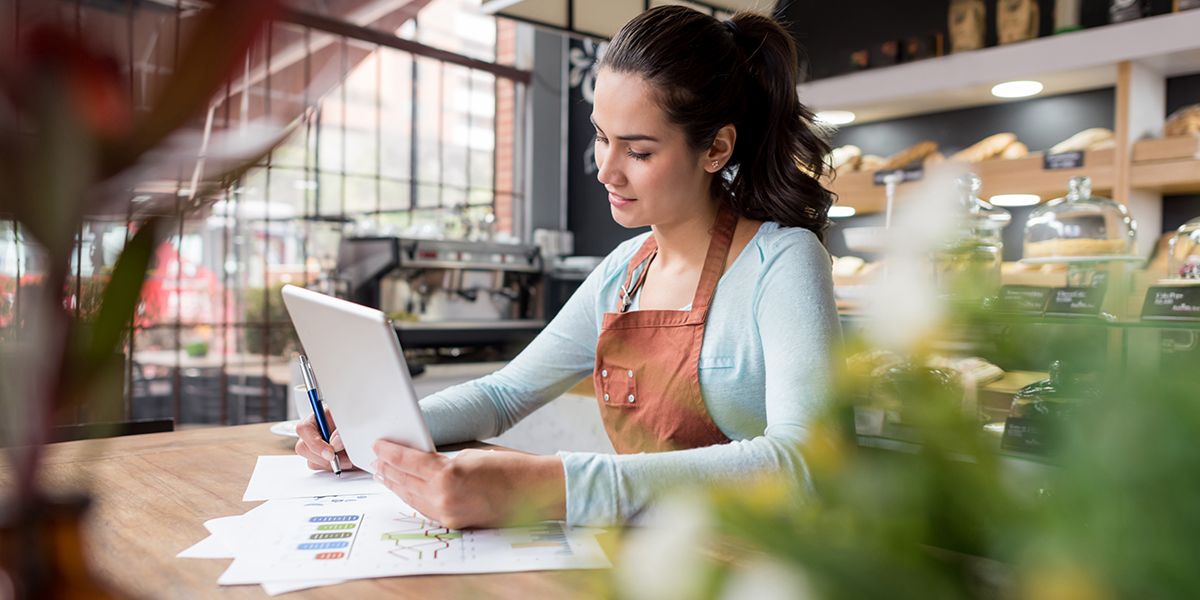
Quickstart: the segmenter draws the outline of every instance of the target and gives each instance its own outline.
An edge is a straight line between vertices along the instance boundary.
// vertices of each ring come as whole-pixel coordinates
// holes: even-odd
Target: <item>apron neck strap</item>
[[[692,313],[704,315],[713,295],[722,273],[738,220],[738,216],[723,203],[719,207],[705,261],[692,305]],[[651,234],[631,260],[628,266],[625,281],[619,292],[617,312],[625,313],[632,302],[632,297],[643,284],[651,262],[657,254],[658,247],[656,238]],[[633,281],[636,273],[637,280]]]
[[[738,220],[738,216],[722,202],[718,211],[701,276],[692,305],[693,311],[706,311],[711,299],[714,295],[726,261]]]

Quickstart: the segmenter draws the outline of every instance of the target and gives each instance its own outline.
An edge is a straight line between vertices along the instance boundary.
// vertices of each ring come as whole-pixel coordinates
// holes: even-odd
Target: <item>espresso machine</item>
[[[392,321],[408,358],[420,362],[440,362],[448,360],[505,360],[511,358],[545,327],[543,292],[543,259],[538,246],[391,237],[347,237],[340,242],[336,277],[345,283],[349,300],[384,311]]]

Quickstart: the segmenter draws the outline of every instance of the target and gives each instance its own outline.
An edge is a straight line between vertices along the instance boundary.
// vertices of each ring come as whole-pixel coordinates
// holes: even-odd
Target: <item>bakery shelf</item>
[[[1200,11],[1193,10],[1145,18],[1134,21],[871,70],[803,83],[797,87],[801,100],[814,109],[840,109],[853,111],[861,123],[1005,102],[990,95],[992,85],[1009,80],[1035,78],[1044,84],[1043,96],[1114,86],[1118,80],[1117,63],[1138,60],[1168,77],[1200,72]]]
[[[982,181],[981,197],[985,199],[997,194],[1037,194],[1045,200],[1065,195],[1069,178],[1088,175],[1093,181],[1093,189],[1099,194],[1108,193],[1114,186],[1114,152],[1110,149],[1085,152],[1084,166],[1076,169],[1044,170],[1042,153],[1031,153],[1028,157],[1016,159],[994,159],[972,164],[944,164],[927,170],[924,178],[954,177],[964,169],[976,173]],[[886,210],[885,186],[874,184],[874,172],[850,172],[838,176],[826,187],[838,195],[838,205],[853,207],[859,215]],[[909,182],[898,185],[897,202],[903,202],[905,192],[921,182]]]
[[[1200,135],[1190,135],[1151,140],[1138,141],[1134,146],[1132,156],[1131,183],[1133,188],[1157,191],[1166,194],[1183,194],[1200,192]]]

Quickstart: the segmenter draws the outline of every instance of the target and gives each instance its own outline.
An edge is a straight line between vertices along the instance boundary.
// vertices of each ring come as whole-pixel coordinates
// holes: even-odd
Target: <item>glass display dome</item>
[[[1099,260],[1133,256],[1136,242],[1136,224],[1124,206],[1106,198],[1091,196],[1091,178],[1077,176],[1069,181],[1067,195],[1049,202],[1033,211],[1025,226],[1024,259],[1046,259],[1061,258],[1071,260],[1090,258]]]
[[[1168,274],[1171,279],[1183,282],[1200,284],[1200,216],[1181,226],[1170,242],[1169,253]]]
[[[932,253],[932,264],[940,292],[958,301],[974,302],[993,296],[1001,286],[1002,243],[1001,230],[1011,222],[1011,214],[978,198],[982,180],[973,173],[965,173],[956,180],[959,194],[955,230],[952,236]]]

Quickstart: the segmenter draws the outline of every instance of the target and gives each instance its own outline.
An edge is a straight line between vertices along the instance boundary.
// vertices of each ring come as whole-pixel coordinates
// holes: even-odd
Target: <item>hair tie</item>
[[[729,20],[721,21],[728,29],[732,35],[737,36],[741,34],[738,27],[733,21]]]

